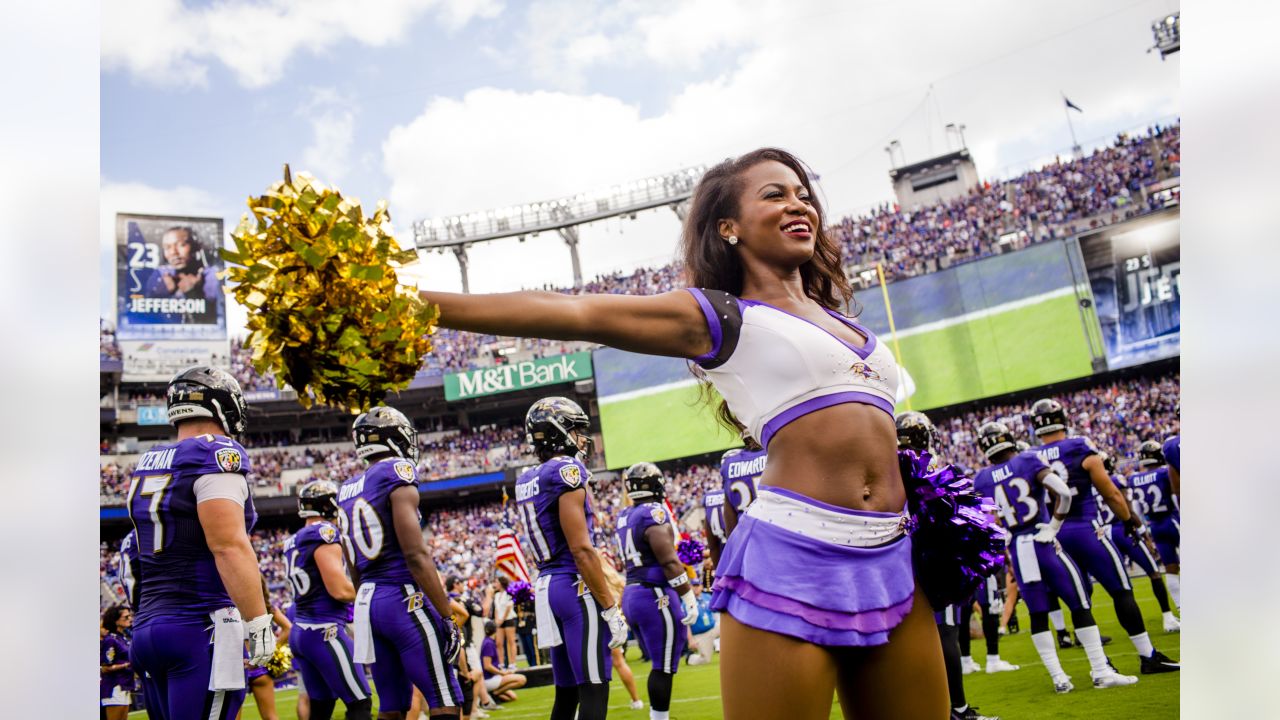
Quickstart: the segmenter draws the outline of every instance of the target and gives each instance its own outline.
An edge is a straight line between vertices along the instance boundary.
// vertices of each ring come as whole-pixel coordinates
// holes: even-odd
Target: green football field
[[[996,714],[1005,720],[1079,719],[1084,720],[1132,719],[1155,720],[1178,717],[1180,679],[1177,673],[1141,677],[1135,686],[1094,691],[1089,684],[1088,665],[1082,649],[1060,650],[1059,657],[1076,684],[1076,690],[1066,695],[1055,695],[1028,635],[1029,622],[1023,604],[1019,604],[1022,633],[1001,638],[1001,657],[1021,666],[1021,670],[988,676],[980,673],[964,677],[969,701],[984,712]],[[718,683],[718,661],[706,666],[683,666],[676,679],[671,715],[674,720],[699,720],[721,718]],[[1117,623],[1111,601],[1100,588],[1095,588],[1095,614],[1102,632],[1115,638],[1106,650],[1120,672],[1137,675],[1138,659],[1132,646]],[[1170,657],[1181,659],[1178,634],[1163,635],[1158,607],[1146,578],[1135,578],[1135,590],[1155,646]],[[494,720],[547,718],[552,700],[552,687],[521,690],[518,701],[490,713]],[[615,675],[610,697],[610,718],[648,720],[648,710],[629,710],[627,694]],[[288,690],[277,694],[278,713],[281,720],[295,720],[296,691]],[[627,655],[643,698],[648,666],[640,663],[634,647]],[[977,637],[972,644],[975,659],[981,664],[985,657],[985,642]],[[250,698],[241,716],[247,720],[257,720],[261,717]],[[831,718],[841,717],[838,705],[833,706]],[[144,717],[141,712],[130,717]]]
[[[1093,371],[1075,296],[1066,295],[1053,297],[1018,308],[971,319],[949,326],[904,337],[899,340],[902,362],[911,374],[917,389],[910,401],[912,409],[925,410],[1085,376]],[[879,339],[890,343],[887,333]],[[898,410],[907,409],[900,402]]]

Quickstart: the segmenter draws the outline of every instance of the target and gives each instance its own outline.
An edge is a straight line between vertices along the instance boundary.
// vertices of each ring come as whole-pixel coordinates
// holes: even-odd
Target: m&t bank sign
[[[507,392],[522,389],[586,379],[592,377],[590,352],[578,352],[572,354],[531,360],[519,363],[447,374],[443,377],[446,401],[452,401]]]

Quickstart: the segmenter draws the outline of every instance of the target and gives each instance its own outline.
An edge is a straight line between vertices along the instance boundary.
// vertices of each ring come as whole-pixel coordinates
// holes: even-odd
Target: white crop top
[[[828,308],[827,312],[868,339],[864,346],[858,349],[810,321],[760,301],[740,299],[722,291],[689,288],[705,315],[712,340],[711,352],[694,359],[750,435],[767,448],[772,437],[785,425],[816,410],[844,403],[864,403],[882,409],[892,417],[899,381],[898,366],[893,356],[868,329]]]

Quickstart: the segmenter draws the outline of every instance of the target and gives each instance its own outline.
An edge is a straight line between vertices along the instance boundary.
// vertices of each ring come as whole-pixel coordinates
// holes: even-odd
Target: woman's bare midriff
[[[787,489],[835,506],[864,511],[899,512],[905,505],[905,492],[898,467],[896,427],[893,418],[881,409],[861,403],[846,403],[812,412],[786,425],[772,437],[768,450],[768,462],[759,484]]]

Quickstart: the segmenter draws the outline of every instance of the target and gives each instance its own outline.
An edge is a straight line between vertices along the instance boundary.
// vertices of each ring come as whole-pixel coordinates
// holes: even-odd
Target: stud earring
[[[731,235],[725,239],[731,245],[735,245],[738,243],[738,239],[735,235]]]

